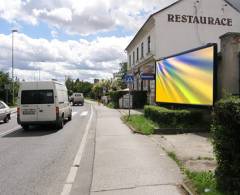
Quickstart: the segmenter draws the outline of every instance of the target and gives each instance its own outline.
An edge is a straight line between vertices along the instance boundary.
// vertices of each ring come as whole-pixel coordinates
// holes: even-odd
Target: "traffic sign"
[[[155,80],[155,74],[149,73],[141,73],[140,76],[141,80]]]
[[[132,74],[128,74],[127,76],[126,74],[124,79],[126,83],[133,83],[134,79],[133,75]]]

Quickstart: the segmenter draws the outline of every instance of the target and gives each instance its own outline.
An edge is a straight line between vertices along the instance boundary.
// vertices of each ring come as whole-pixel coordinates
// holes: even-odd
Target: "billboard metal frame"
[[[183,107],[202,108],[212,108],[214,105],[217,99],[217,71],[218,61],[217,57],[218,53],[217,44],[215,43],[209,43],[207,45],[184,51],[184,52],[179,53],[159,59],[155,61],[155,102],[156,104],[160,104],[164,106],[170,106]],[[156,73],[157,67],[157,62],[163,60],[164,60],[182,55],[200,50],[202,49],[209,48],[209,47],[213,47],[213,86],[213,105],[194,104],[186,104],[166,102],[157,102],[156,89],[157,77]]]

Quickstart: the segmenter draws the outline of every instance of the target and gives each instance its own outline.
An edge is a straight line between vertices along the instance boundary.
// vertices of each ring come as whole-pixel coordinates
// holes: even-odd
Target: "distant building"
[[[155,60],[172,55],[210,43],[217,43],[220,50],[220,36],[228,32],[240,32],[240,5],[239,0],[178,0],[178,1],[151,15],[140,29],[126,48],[128,59],[129,72],[133,73],[134,77],[134,90],[147,90],[149,93],[149,99],[150,103],[155,103],[155,81],[153,80],[142,81],[140,78],[141,73],[155,73]]]
[[[94,79],[94,84],[99,83],[99,79]]]

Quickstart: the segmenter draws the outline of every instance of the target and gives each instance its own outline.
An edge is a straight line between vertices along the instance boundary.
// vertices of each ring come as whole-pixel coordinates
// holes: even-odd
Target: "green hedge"
[[[144,109],[144,113],[145,117],[146,117],[157,123],[160,127],[163,126],[177,128],[181,128],[189,127],[190,125],[198,123],[203,122],[203,112],[194,110],[182,110],[184,109],[178,110],[173,110],[162,107],[154,106],[145,106]]]
[[[240,98],[234,97],[230,97],[221,100],[215,105],[214,114],[214,119],[212,127],[212,131],[214,148],[218,164],[215,174],[216,174],[217,184],[218,188],[228,194],[240,194]]]

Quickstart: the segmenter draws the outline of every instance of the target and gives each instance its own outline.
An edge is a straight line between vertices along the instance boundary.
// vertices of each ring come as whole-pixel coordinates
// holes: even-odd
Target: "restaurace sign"
[[[168,22],[178,23],[201,24],[215,25],[224,26],[232,26],[233,24],[233,23],[232,19],[228,18],[219,18],[200,16],[184,15],[172,14],[168,14]]]

